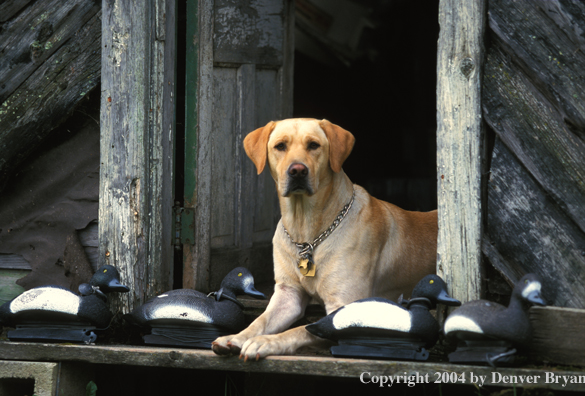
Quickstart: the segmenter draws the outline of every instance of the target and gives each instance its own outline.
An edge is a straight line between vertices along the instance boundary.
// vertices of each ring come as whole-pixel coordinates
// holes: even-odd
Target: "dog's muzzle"
[[[310,185],[309,180],[309,171],[308,167],[301,163],[294,163],[290,165],[287,171],[287,185],[285,190],[283,196],[288,196],[293,193],[307,193],[312,196],[313,191]]]

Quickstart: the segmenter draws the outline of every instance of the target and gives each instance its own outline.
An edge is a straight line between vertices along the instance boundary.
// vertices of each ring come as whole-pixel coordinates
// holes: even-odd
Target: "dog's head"
[[[326,120],[304,119],[289,119],[281,121],[268,123],[267,125],[252,132],[244,139],[244,147],[247,154],[255,164],[259,175],[263,170],[267,161],[272,175],[277,184],[277,188],[280,195],[287,197],[293,194],[306,194],[310,196],[316,192],[321,182],[330,176],[332,172],[339,173],[343,163],[349,155],[353,147],[355,139],[351,133],[336,125]]]

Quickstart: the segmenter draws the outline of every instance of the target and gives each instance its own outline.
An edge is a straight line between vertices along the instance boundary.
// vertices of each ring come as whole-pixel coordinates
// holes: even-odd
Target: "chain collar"
[[[314,249],[328,237],[338,226],[345,217],[351,208],[355,197],[355,188],[353,188],[353,193],[351,199],[339,213],[332,223],[327,229],[314,239],[312,243],[306,242],[301,243],[294,241],[283,224],[283,228],[284,232],[289,239],[299,250],[299,263],[304,260],[306,260],[309,267],[314,266],[313,258],[312,257]],[[311,268],[308,268],[303,275],[314,276],[314,267],[311,275]]]

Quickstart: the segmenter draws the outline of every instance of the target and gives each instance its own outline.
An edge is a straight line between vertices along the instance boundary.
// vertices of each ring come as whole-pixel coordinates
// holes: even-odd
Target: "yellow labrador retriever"
[[[351,133],[326,120],[304,119],[290,119],[271,123],[250,133],[244,140],[244,149],[261,174],[267,163],[276,183],[282,216],[273,239],[275,291],[265,312],[239,334],[217,338],[211,347],[219,355],[238,354],[245,359],[257,359],[276,354],[293,354],[301,347],[325,347],[328,342],[309,333],[303,326],[284,331],[304,315],[305,308],[312,298],[322,304],[328,313],[356,300],[376,296],[396,300],[401,293],[408,297],[416,283],[426,274],[435,273],[437,233],[437,212],[410,212],[372,197],[362,188],[352,183],[342,169],[342,165],[352,150],[355,139]]]

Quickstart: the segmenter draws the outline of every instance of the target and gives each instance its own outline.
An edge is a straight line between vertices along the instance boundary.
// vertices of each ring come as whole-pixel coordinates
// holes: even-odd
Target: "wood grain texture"
[[[99,232],[99,264],[112,264],[120,269],[122,282],[130,287],[131,292],[118,297],[114,305],[126,312],[147,299],[172,288],[172,265],[173,255],[171,242],[173,215],[172,178],[174,123],[175,1],[159,0],[135,3],[103,1],[102,71],[101,146]]]
[[[0,356],[5,360],[58,361],[78,361],[99,364],[159,367],[261,373],[276,373],[343,378],[347,378],[358,381],[363,372],[378,376],[414,375],[417,373],[422,376],[429,375],[429,382],[434,382],[437,377],[435,373],[452,372],[467,374],[466,384],[469,384],[469,372],[487,377],[485,385],[510,387],[510,383],[492,382],[493,368],[485,367],[426,362],[408,362],[305,356],[271,356],[258,362],[245,362],[241,359],[220,357],[211,351],[175,348],[163,348],[120,346],[93,346],[54,344],[0,342]],[[559,382],[545,382],[546,372],[552,372],[551,368],[498,368],[497,372],[504,376],[540,376],[537,388],[572,391],[585,391],[585,378],[579,383],[571,383],[563,388],[563,379]],[[553,374],[577,377],[585,377],[585,372],[577,370],[561,370],[555,369]],[[527,384],[517,384],[517,388]]]
[[[100,7],[90,0],[56,1],[34,2],[23,8],[10,19],[3,24],[0,35],[0,190],[11,174],[73,110],[76,105],[100,82],[100,38],[101,34]],[[19,7],[26,3],[21,2]]]
[[[215,0],[214,5],[214,62],[232,63],[239,64],[243,63],[279,66],[283,63],[284,29],[283,23],[287,20],[284,15],[286,1],[261,0],[252,0],[244,3],[231,0]]]
[[[585,232],[585,102],[582,97],[585,90],[585,78],[582,71],[585,66],[585,39],[574,31],[585,28],[585,4],[581,2],[538,1],[524,2],[492,1],[490,5],[489,20],[493,38],[486,65],[484,84],[484,110],[486,121],[544,189],[554,200],[554,204],[558,206]]]
[[[282,65],[285,56],[292,61],[293,44],[291,30],[293,2],[287,0],[275,1],[256,0],[248,3],[199,1],[197,10],[190,11],[189,18],[197,12],[198,29],[188,33],[193,39],[191,47],[198,52],[197,65],[189,64],[190,74],[197,73],[198,97],[190,101],[197,107],[188,109],[187,122],[187,150],[196,150],[195,166],[189,163],[185,179],[196,179],[196,184],[186,182],[185,204],[196,206],[196,242],[194,246],[184,245],[185,264],[183,285],[203,291],[217,290],[222,277],[232,268],[239,265],[249,268],[253,273],[272,274],[272,255],[265,247],[270,243],[279,216],[274,183],[268,172],[258,176],[252,163],[245,154],[242,143],[248,133],[272,120],[290,116],[292,97],[292,64]],[[256,48],[264,39],[272,46],[270,50]],[[263,55],[279,52],[277,57]],[[186,153],[186,157],[192,157],[192,153]]]
[[[196,2],[188,3],[188,26],[193,26],[188,31],[188,51],[192,51],[190,59],[198,61],[195,65],[191,63],[187,64],[188,76],[193,76],[191,84],[196,85],[196,89],[187,97],[191,104],[187,109],[186,122],[186,152],[185,157],[190,161],[186,163],[185,174],[185,207],[195,207],[195,245],[184,245],[184,260],[183,287],[204,291],[209,290],[211,250],[211,214],[210,210],[212,181],[211,176],[213,88],[213,0],[200,0]]]
[[[573,365],[585,367],[585,338],[583,332],[583,328],[585,328],[585,310],[579,309],[552,307],[534,307],[530,309],[530,315],[533,328],[533,338],[531,349],[533,357],[539,360],[554,363],[566,365]]]
[[[531,272],[539,274],[543,280],[543,294],[550,304],[563,307],[585,308],[585,286],[583,282],[585,275],[585,235],[579,228],[554,202],[550,197],[531,176],[509,149],[498,138],[494,148],[488,194],[488,223],[487,230],[494,247],[505,260],[501,262],[493,261],[493,265],[505,274],[515,271],[521,274]],[[511,282],[519,280],[512,277]]]
[[[463,302],[478,299],[482,293],[481,262],[482,215],[481,194],[481,157],[482,127],[481,100],[482,64],[484,56],[483,41],[485,23],[486,1],[463,2],[450,0],[441,0],[439,7],[440,32],[438,45],[437,118],[438,213],[439,223],[437,274],[441,276],[449,286],[451,294]]]

